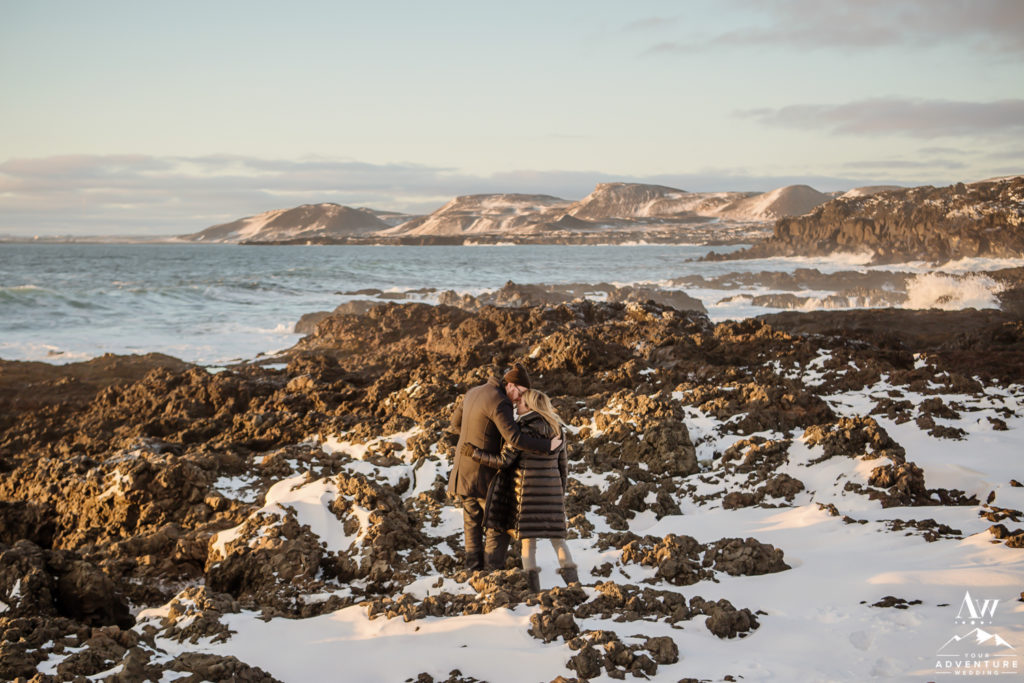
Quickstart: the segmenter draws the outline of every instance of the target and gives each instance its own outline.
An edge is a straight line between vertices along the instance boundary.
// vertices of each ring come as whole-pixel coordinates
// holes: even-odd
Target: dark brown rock
[[[922,260],[937,262],[984,256],[1014,258],[1024,254],[1024,234],[1021,230],[1024,214],[1019,199],[1024,187],[1024,176],[1009,178],[938,188],[928,186],[887,191],[867,196],[837,198],[818,207],[805,216],[779,218],[769,239],[743,252],[721,255],[716,258],[757,258],[769,256],[824,255],[836,252],[871,252],[876,263]]]

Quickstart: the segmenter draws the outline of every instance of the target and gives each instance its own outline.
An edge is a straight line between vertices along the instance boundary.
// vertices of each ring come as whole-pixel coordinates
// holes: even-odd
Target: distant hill
[[[427,235],[446,236],[503,233],[513,234],[542,233],[546,230],[593,231],[611,228],[621,229],[646,224],[683,223],[716,219],[761,222],[805,212],[832,198],[807,186],[791,186],[763,194],[740,192],[696,193],[659,185],[628,183],[601,183],[586,197],[574,202],[546,195],[504,194],[471,195],[458,197],[430,215],[414,219],[387,231],[387,235]]]
[[[806,185],[795,185],[784,187],[765,193],[740,199],[722,207],[717,213],[718,216],[735,220],[773,220],[778,218],[803,215],[832,199],[834,195],[822,193]]]
[[[272,211],[208,228],[182,239],[204,242],[285,243],[327,243],[343,241],[420,243],[423,239],[457,244],[466,238],[486,236],[493,240],[506,236],[537,242],[556,236],[558,240],[571,242],[583,235],[598,239],[646,239],[654,229],[667,241],[685,234],[700,240],[713,241],[730,231],[719,229],[720,222],[736,225],[757,224],[758,232],[767,229],[762,225],[780,218],[803,215],[835,197],[804,185],[787,186],[764,193],[748,192],[692,192],[661,185],[634,183],[600,183],[587,197],[574,201],[543,194],[496,193],[458,196],[427,216],[416,216],[329,204],[316,204]],[[695,224],[708,226],[698,236],[694,229]],[[872,188],[862,188],[862,194],[869,195]],[[720,239],[736,239],[735,233]]]
[[[831,199],[832,195],[824,194],[805,185],[783,187],[766,193],[734,192],[693,193],[665,186],[622,183],[604,183],[598,185],[594,192],[573,205],[568,212],[572,216],[598,221],[610,218],[635,220],[650,219],[668,220],[673,219],[715,218],[745,221],[766,221],[780,217],[802,214]]]
[[[715,259],[754,258],[777,256],[816,256],[842,252],[869,253],[876,263],[922,260],[938,262],[975,257],[1024,258],[1024,175],[937,188],[930,186],[893,189],[870,192],[849,192],[816,208],[806,215],[780,218],[775,224],[772,236],[748,249],[727,255],[715,255]]]
[[[223,224],[213,226],[195,234],[183,236],[183,239],[206,242],[269,242],[307,238],[326,238],[366,234],[390,228],[392,224],[384,220],[375,212],[369,209],[349,207],[331,203],[301,205],[292,209],[270,211]]]
[[[592,193],[575,203],[566,212],[577,218],[598,222],[614,219],[623,220],[663,219],[689,219],[713,214],[716,209],[732,201],[747,197],[751,193],[692,193],[679,189],[658,185],[627,183],[600,183]]]
[[[388,231],[388,235],[471,235],[475,234],[519,231],[530,226],[560,218],[570,201],[547,195],[515,194],[481,194],[457,197],[430,215],[415,218]]]

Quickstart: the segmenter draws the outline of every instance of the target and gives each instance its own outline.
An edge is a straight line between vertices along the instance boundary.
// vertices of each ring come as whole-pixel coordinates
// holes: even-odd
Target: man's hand
[[[557,451],[563,442],[562,438],[559,436],[551,440],[551,444],[550,451],[552,452]]]

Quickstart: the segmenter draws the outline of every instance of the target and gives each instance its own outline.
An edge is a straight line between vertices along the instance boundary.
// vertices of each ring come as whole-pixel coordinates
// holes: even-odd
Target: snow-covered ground
[[[683,514],[663,517],[640,513],[630,521],[630,530],[642,536],[689,535],[702,543],[749,536],[782,550],[790,570],[757,576],[715,575],[715,579],[681,587],[658,581],[653,587],[711,600],[724,599],[757,612],[760,626],[743,638],[721,639],[705,628],[703,615],[674,625],[661,621],[619,622],[597,618],[578,619],[580,629],[614,631],[626,644],[655,636],[670,636],[680,650],[679,662],[661,665],[652,680],[835,681],[940,681],[963,676],[1002,674],[1024,675],[1024,549],[1007,547],[987,530],[993,523],[979,516],[985,505],[1024,510],[1024,477],[1024,387],[989,385],[982,394],[940,396],[946,405],[956,404],[961,418],[936,420],[967,434],[962,440],[932,437],[912,420],[900,423],[880,415],[872,417],[924,472],[928,488],[957,489],[978,499],[978,505],[889,507],[845,487],[849,483],[865,485],[872,469],[889,461],[885,458],[837,457],[821,460],[822,449],[803,440],[803,430],[758,435],[772,439],[793,439],[780,472],[801,480],[806,488],[791,501],[773,500],[778,507],[723,508],[721,498],[698,503],[686,494],[675,495]],[[565,664],[575,653],[562,639],[546,644],[527,633],[536,606],[522,605],[478,615],[403,620],[368,617],[366,606],[354,605],[308,619],[266,618],[255,612],[228,614],[220,620],[234,633],[227,640],[202,639],[193,644],[158,636],[155,642],[168,658],[185,651],[232,655],[286,682],[329,681],[389,682],[415,680],[422,672],[444,681],[457,669],[468,680],[516,683],[576,676]],[[347,549],[364,535],[369,513],[353,508],[361,524],[347,527],[328,507],[339,492],[331,480],[300,476],[283,480],[268,491],[260,514],[264,524],[277,513],[292,513],[332,550]],[[321,444],[325,451],[352,457],[346,468],[393,486],[407,478],[402,497],[416,496],[447,476],[447,460],[438,452],[411,465],[408,452],[400,449],[392,467],[365,462],[366,446],[347,443],[343,435]],[[722,431],[720,422],[688,405],[687,422],[706,472],[677,479],[681,490],[694,483],[702,495],[739,484],[734,475],[718,471],[715,477],[699,479],[716,467],[717,456],[741,438]],[[569,540],[587,593],[594,596],[599,582],[638,583],[655,576],[652,568],[623,562],[620,550],[599,550],[596,536]],[[824,397],[838,416],[867,417],[876,400],[897,391],[916,406],[926,398],[882,381],[867,390]],[[418,599],[441,592],[473,594],[474,589],[439,572],[418,577],[404,591]],[[891,529],[894,520],[933,520],[960,532],[929,542],[915,528]],[[430,536],[440,543],[461,529],[460,511],[446,506]],[[543,587],[559,583],[551,547],[540,543]],[[166,607],[141,612],[136,629],[162,625]],[[239,529],[232,529],[212,540],[222,554]],[[610,561],[614,568],[610,578],[592,576],[591,570]],[[603,477],[577,469],[573,476],[589,484]],[[907,601],[898,607],[873,606],[889,596]],[[387,437],[403,448],[412,433]],[[801,380],[813,385],[815,366],[811,363]],[[597,531],[608,528],[597,514],[591,517]],[[593,681],[614,680],[606,672]]]

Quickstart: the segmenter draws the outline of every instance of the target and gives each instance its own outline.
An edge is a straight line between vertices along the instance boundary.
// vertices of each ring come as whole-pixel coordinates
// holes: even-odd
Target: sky
[[[690,191],[764,191],[802,182],[825,192],[876,184],[942,185],[1024,173],[1024,3],[1019,0],[581,0],[506,3],[447,1],[247,1],[191,2],[0,0],[0,233],[18,235],[96,234],[179,235],[265,211],[321,202],[427,214],[458,195],[500,192],[549,194],[567,199],[583,198],[600,182],[650,182]]]

